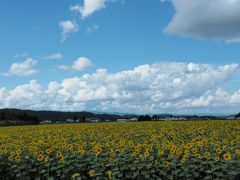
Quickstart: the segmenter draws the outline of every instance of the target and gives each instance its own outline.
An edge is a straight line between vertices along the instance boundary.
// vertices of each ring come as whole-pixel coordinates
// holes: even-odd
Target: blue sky
[[[236,1],[221,0],[219,5],[215,6],[216,0],[210,2],[203,0],[192,2],[188,0],[170,1],[150,0],[100,0],[38,1],[27,0],[23,1],[4,0],[0,1],[0,20],[1,24],[0,33],[0,108],[13,107],[28,109],[76,110],[134,112],[160,113],[164,112],[181,113],[232,113],[239,110],[240,104],[237,99],[240,95],[239,87],[240,85],[239,64],[240,37],[239,16],[240,4]],[[192,13],[205,6],[199,14]],[[30,103],[29,99],[35,99],[34,103]],[[148,82],[156,82],[159,86]],[[194,83],[194,78],[200,81]],[[46,103],[46,99],[53,99]],[[193,89],[200,88],[199,92]],[[99,80],[98,76],[105,80]],[[141,106],[142,102],[145,106]]]

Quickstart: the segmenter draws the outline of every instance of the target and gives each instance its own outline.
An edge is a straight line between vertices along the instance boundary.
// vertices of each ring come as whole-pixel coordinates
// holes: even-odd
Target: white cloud
[[[233,64],[215,67],[203,64],[183,63],[156,63],[138,66],[131,70],[123,71],[116,73],[108,73],[106,69],[98,69],[94,74],[86,74],[80,77],[75,77],[64,79],[60,82],[50,82],[48,88],[44,88],[35,81],[17,87],[11,90],[4,88],[0,88],[0,108],[9,107],[32,109],[68,110],[73,111],[85,110],[112,111],[143,113],[161,113],[165,112],[180,113],[198,113],[202,112],[211,113],[231,113],[239,111],[240,105],[240,90],[232,94],[225,91],[222,88],[225,83],[231,81],[231,79],[236,73],[239,65]]]
[[[36,64],[37,62],[38,61],[31,58],[28,58],[28,59],[22,62],[18,63],[13,63],[10,67],[9,71],[7,73],[3,73],[4,76],[29,76],[37,73],[38,72],[34,67]]]
[[[93,66],[92,61],[85,57],[80,57],[74,61],[72,65],[73,66],[60,65],[58,68],[61,70],[69,71],[70,70],[79,71],[83,71]]]
[[[28,53],[24,52],[25,53],[20,53],[15,55],[14,58],[20,58],[28,56]]]
[[[80,14],[83,19],[89,16],[95,12],[100,10],[104,8],[105,8],[107,2],[112,2],[116,0],[84,0],[83,5],[84,6],[81,6],[78,4],[75,5],[70,7],[70,10],[74,12],[80,13]]]
[[[55,53],[50,55],[45,56],[44,59],[54,60],[58,60],[63,58],[63,55],[62,54],[58,52],[59,53]]]
[[[75,61],[74,62],[72,67],[73,69],[78,71],[82,71],[92,66],[93,65],[89,59],[85,57],[81,57],[79,58]]]
[[[26,84],[18,86],[15,89],[8,91],[6,99],[6,102],[7,106],[15,106],[14,103],[23,108],[25,108],[29,107],[32,109],[34,109],[41,105],[46,99],[44,92],[42,88],[37,82],[38,81],[32,80],[34,81],[30,81],[29,84]]]
[[[61,40],[62,42],[66,40],[69,36],[70,33],[73,33],[78,31],[79,30],[79,26],[73,21],[69,20],[65,21],[61,21],[59,24],[60,27],[62,32],[61,31],[62,40]]]
[[[227,41],[228,42],[240,42],[240,23],[239,25],[240,17],[240,1],[236,0],[194,0],[171,0],[172,3],[176,11],[174,17],[165,30],[168,34],[178,34],[184,36],[190,36],[202,38],[209,38]]]
[[[93,32],[98,30],[99,28],[100,27],[96,24],[95,24],[91,26],[87,26],[86,33],[87,34],[91,34]]]
[[[60,70],[68,71],[72,69],[68,66],[64,65],[59,65],[58,68]]]

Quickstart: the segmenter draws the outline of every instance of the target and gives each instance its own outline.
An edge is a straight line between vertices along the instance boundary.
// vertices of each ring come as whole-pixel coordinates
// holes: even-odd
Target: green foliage
[[[0,179],[8,180],[13,179],[27,180],[36,179],[42,180],[61,179],[124,179],[136,179],[140,180],[145,179],[179,180],[192,179],[240,179],[240,121],[210,121],[208,122],[153,122],[119,123],[77,124],[10,127],[0,128]]]

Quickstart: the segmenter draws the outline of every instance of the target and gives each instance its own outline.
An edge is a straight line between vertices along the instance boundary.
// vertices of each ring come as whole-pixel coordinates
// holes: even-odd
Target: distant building
[[[55,124],[63,124],[65,122],[61,121],[56,121]]]
[[[77,123],[81,122],[81,120],[79,119],[77,119],[76,122]]]
[[[132,118],[128,120],[130,121],[134,121],[134,122],[139,120],[136,118]]]
[[[166,117],[164,118],[159,118],[158,121],[182,121],[187,119],[183,117]]]
[[[76,122],[72,119],[66,119],[65,122],[68,123],[73,123]]]
[[[95,122],[99,122],[101,121],[97,118],[86,118],[86,122],[97,123]]]
[[[235,120],[237,118],[234,116],[226,116],[225,119],[228,120]]]
[[[53,122],[49,120],[43,120],[45,121],[41,121],[40,124],[51,124]]]
[[[128,119],[118,119],[115,121],[120,122],[128,122],[130,120]]]
[[[172,119],[175,120],[179,120],[180,121],[185,120],[187,119],[183,117],[180,117]]]

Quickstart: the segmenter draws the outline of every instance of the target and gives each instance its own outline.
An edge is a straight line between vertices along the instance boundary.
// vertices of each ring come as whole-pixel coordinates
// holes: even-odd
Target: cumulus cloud
[[[60,70],[68,71],[71,70],[71,67],[64,65],[59,65],[58,68]]]
[[[37,73],[38,71],[34,68],[35,64],[36,66],[37,60],[31,59],[33,58],[28,58],[28,59],[22,62],[17,63],[13,63],[10,67],[8,71],[8,72],[2,74],[5,76],[29,76]]]
[[[159,113],[163,112],[180,113],[184,113],[209,112],[221,113],[233,111],[240,107],[240,90],[232,94],[228,93],[222,89],[223,85],[230,80],[238,70],[238,64],[232,64],[215,67],[204,64],[182,63],[157,63],[153,64],[147,64],[135,67],[134,69],[115,73],[110,73],[105,69],[98,69],[94,74],[85,74],[80,77],[75,77],[64,79],[60,82],[50,82],[48,88],[44,88],[35,81],[19,86],[14,89],[10,90],[6,88],[0,88],[0,108],[7,107],[11,107],[33,109],[68,110],[72,111],[87,110],[132,112],[139,113]]]
[[[58,67],[60,70],[70,71],[69,70],[79,71],[83,71],[93,66],[93,65],[90,59],[89,59],[85,57],[79,57],[79,58],[75,60],[71,66],[61,65]]]
[[[86,34],[90,34],[93,33],[93,32],[98,30],[99,28],[100,27],[96,24],[89,26],[87,26],[86,33]]]
[[[62,54],[58,52],[58,53],[51,54],[44,57],[44,59],[53,60],[58,60],[63,58],[63,55]]]
[[[14,58],[22,58],[28,56],[28,53],[24,52],[22,53],[21,53],[14,55]]]
[[[116,0],[84,0],[83,5],[84,6],[82,6],[78,4],[75,5],[70,7],[70,10],[74,12],[80,13],[82,19],[83,17],[83,19],[89,16],[95,12],[100,10],[104,8],[105,8],[107,2],[112,2]]]
[[[62,32],[61,31],[62,40],[61,40],[62,42],[66,40],[69,36],[69,34],[76,32],[79,30],[79,26],[73,21],[69,20],[65,21],[61,21],[59,24],[60,27]]]
[[[165,32],[171,34],[178,34],[184,36],[190,36],[202,38],[209,38],[227,41],[228,42],[240,42],[240,23],[239,25],[240,17],[240,1],[236,0],[194,0],[196,1],[190,0],[171,0],[172,3],[175,9],[175,14],[173,18],[167,27],[166,26]]]

